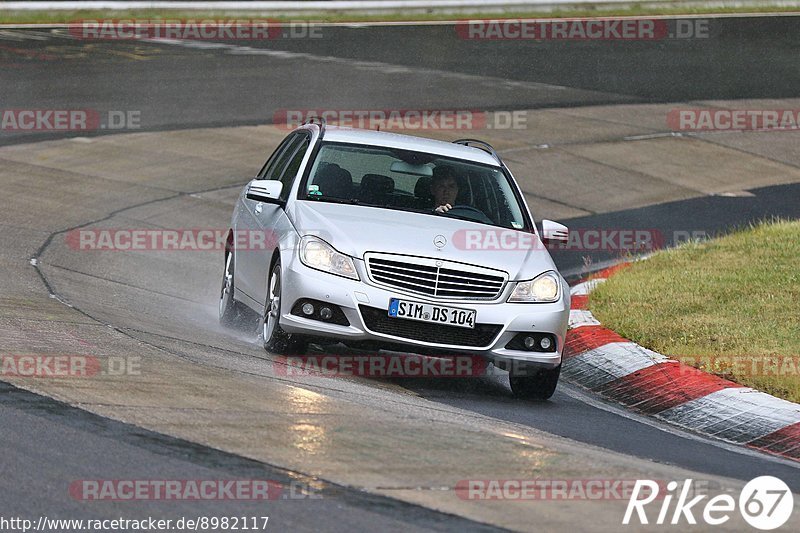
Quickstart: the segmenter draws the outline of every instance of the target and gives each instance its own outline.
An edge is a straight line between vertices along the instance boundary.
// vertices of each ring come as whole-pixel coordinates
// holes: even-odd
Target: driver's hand
[[[448,211],[453,208],[452,207],[450,203],[439,206],[435,210],[435,212],[442,213],[444,213]]]

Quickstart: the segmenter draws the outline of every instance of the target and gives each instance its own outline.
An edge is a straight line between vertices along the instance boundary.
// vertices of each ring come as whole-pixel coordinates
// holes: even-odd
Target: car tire
[[[235,282],[234,277],[234,255],[232,251],[225,254],[225,264],[223,274],[221,291],[219,303],[219,321],[222,326],[231,328],[237,326],[242,322],[245,312],[244,305],[234,299],[234,286]]]
[[[281,327],[279,322],[280,316],[282,280],[282,271],[279,259],[274,265],[270,273],[267,284],[267,296],[261,322],[262,336],[264,349],[269,352],[282,355],[304,354],[308,347],[308,340],[300,335],[286,333]]]
[[[509,380],[512,391],[516,397],[529,399],[542,400],[547,400],[554,394],[559,380],[561,365],[551,369],[543,369],[538,371],[534,374],[530,375],[531,370],[524,367],[520,369],[519,374],[515,375],[513,370],[509,375]]]

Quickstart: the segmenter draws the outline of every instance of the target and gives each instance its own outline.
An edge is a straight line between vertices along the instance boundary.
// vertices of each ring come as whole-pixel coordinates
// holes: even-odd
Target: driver
[[[444,213],[450,210],[455,203],[459,192],[459,185],[453,167],[445,165],[435,167],[432,175],[430,189],[434,200],[435,212]]]

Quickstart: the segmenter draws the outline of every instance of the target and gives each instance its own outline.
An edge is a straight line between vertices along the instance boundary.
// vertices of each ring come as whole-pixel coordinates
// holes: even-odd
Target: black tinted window
[[[300,144],[297,147],[288,162],[288,164],[278,179],[283,183],[283,189],[281,193],[281,199],[287,199],[293,182],[296,177],[301,164],[310,144],[310,138],[306,135],[302,135]]]
[[[294,152],[294,148],[300,140],[299,135],[296,133],[285,138],[269,159],[261,170],[258,175],[258,179],[278,179],[281,170],[285,167],[288,160]]]

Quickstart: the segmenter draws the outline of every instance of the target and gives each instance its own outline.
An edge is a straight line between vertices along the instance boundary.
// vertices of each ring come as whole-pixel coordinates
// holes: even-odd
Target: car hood
[[[295,201],[286,212],[300,235],[317,235],[343,253],[362,260],[367,252],[396,253],[456,261],[506,271],[511,280],[531,279],[545,270],[554,270],[555,266],[548,252],[536,235],[448,217],[356,205],[303,201]],[[433,242],[437,238],[445,237],[446,242],[440,249]]]

